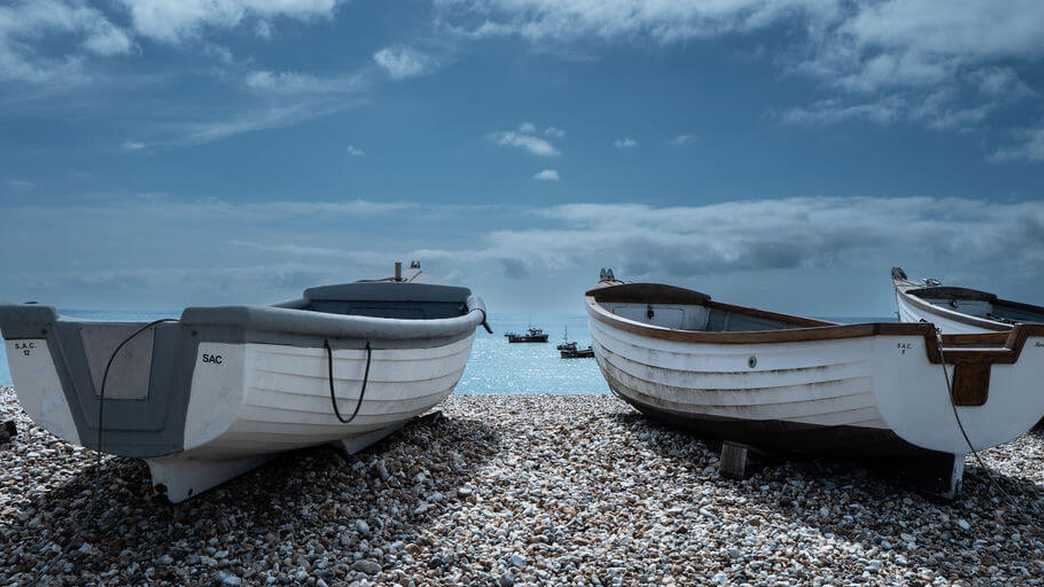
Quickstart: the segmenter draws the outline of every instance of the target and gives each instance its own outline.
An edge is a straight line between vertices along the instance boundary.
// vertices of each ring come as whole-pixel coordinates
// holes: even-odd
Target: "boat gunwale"
[[[183,311],[179,323],[188,326],[231,326],[253,331],[336,338],[365,338],[399,340],[421,339],[454,336],[470,332],[486,323],[487,315],[484,302],[477,296],[471,295],[466,302],[466,313],[451,318],[411,319],[339,314],[285,307],[241,305],[234,306],[190,307]]]
[[[917,308],[940,317],[964,324],[1002,333],[1010,331],[1015,325],[1003,322],[975,316],[943,307],[922,298],[921,294],[933,292],[966,293],[975,295],[960,299],[982,300],[987,301],[996,306],[1004,306],[1016,309],[1037,312],[1044,314],[1044,307],[999,298],[993,293],[967,288],[947,286],[928,287],[905,280],[893,278],[893,286],[900,297],[907,303]]]
[[[970,363],[1013,364],[1018,361],[1026,341],[1031,336],[1044,337],[1044,324],[1016,324],[1010,331],[987,335],[973,334],[943,335],[941,344],[931,323],[885,323],[840,324],[775,313],[753,308],[716,303],[716,307],[760,317],[777,316],[790,319],[791,323],[807,320],[821,323],[822,325],[774,330],[715,332],[675,329],[647,324],[619,316],[608,311],[598,300],[599,294],[619,285],[605,285],[588,291],[585,298],[589,316],[608,325],[637,335],[677,342],[733,345],[823,341],[880,336],[922,336],[925,341],[925,351],[930,362],[951,364]],[[657,300],[635,301],[635,303],[662,303]],[[644,284],[653,292],[658,284]],[[662,286],[673,290],[682,289],[672,286]],[[707,295],[707,303],[713,303]]]

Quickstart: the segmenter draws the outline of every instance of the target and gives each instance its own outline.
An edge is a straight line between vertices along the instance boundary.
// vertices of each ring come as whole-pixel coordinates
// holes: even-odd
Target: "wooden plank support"
[[[877,472],[915,490],[946,499],[954,499],[959,496],[963,478],[965,455],[956,455],[944,453],[937,453],[920,457],[910,457],[876,461],[874,468]]]
[[[0,444],[5,444],[14,438],[17,434],[17,427],[14,420],[9,420],[0,425]]]
[[[752,474],[750,458],[753,452],[752,448],[746,445],[726,441],[723,442],[719,461],[719,473],[724,477],[741,480],[747,479]]]

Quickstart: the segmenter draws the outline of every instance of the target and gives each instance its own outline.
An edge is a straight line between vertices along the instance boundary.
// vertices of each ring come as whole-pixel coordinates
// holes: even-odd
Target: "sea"
[[[489,335],[482,328],[477,329],[472,355],[454,393],[465,395],[495,394],[608,394],[609,390],[594,359],[562,359],[555,347],[566,336],[583,348],[591,344],[586,315],[537,315],[491,314],[488,320],[495,333]],[[72,319],[145,322],[162,318],[179,317],[180,311],[113,311],[62,309],[60,315]],[[543,329],[550,336],[547,344],[534,343],[510,344],[504,336],[506,332],[523,332],[530,326]],[[0,386],[13,384],[3,347],[0,347]],[[895,317],[878,318],[824,318],[845,323],[872,322],[895,322]]]

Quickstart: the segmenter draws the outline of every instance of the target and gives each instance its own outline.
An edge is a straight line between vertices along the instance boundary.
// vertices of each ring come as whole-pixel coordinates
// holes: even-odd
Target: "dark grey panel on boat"
[[[315,287],[305,290],[304,299],[310,301],[344,301],[417,302],[465,303],[471,294],[469,288],[417,283],[408,283],[385,281],[383,282],[361,282]]]
[[[1044,311],[1040,308],[1034,307],[1027,305],[1016,305],[1008,303],[1004,300],[999,300],[994,304],[993,311],[993,316],[1004,320],[1023,323],[1044,323]]]
[[[468,288],[426,284],[393,282],[363,282],[310,288],[304,292],[304,306],[283,305],[325,313],[420,320],[457,317],[467,313],[467,301],[471,293]]]
[[[244,337],[249,332],[264,332],[335,338],[357,338],[365,340],[402,340],[435,339],[469,334],[485,320],[485,309],[480,300],[472,296],[466,304],[466,314],[454,317],[419,320],[386,318],[354,315],[343,315],[312,311],[262,306],[234,306],[186,308],[181,316],[181,323],[190,326],[228,327],[241,332]]]
[[[735,312],[712,308],[709,313],[709,318],[705,330],[712,332],[731,332],[777,330],[787,328],[792,326],[780,321],[767,318],[746,315]]]
[[[46,328],[57,320],[57,312],[55,307],[31,304],[14,304],[12,305],[0,305],[0,331],[5,339],[10,340],[17,339],[44,338],[47,334]]]
[[[96,395],[100,390],[106,367],[111,359],[115,369],[111,367],[106,382],[106,397],[114,399],[143,399],[147,398],[149,367],[152,361],[154,333],[152,329],[141,333],[124,345],[116,356],[112,357],[113,352],[119,344],[134,333],[142,325],[127,323],[90,323],[80,326],[80,333]]]

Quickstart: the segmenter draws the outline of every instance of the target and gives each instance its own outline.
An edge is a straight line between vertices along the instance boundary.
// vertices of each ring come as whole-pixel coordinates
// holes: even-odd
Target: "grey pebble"
[[[306,450],[278,457],[255,471],[174,507],[157,502],[149,493],[147,467],[137,460],[105,457],[97,469],[94,452],[65,444],[30,422],[9,388],[0,388],[0,421],[15,420],[19,434],[0,450],[0,575],[6,584],[162,584],[371,585],[634,585],[737,585],[1012,584],[1043,585],[1044,562],[1044,430],[979,454],[1012,499],[997,494],[976,462],[969,460],[963,497],[943,504],[870,472],[861,462],[794,459],[768,464],[747,481],[730,481],[717,475],[718,448],[693,436],[650,421],[611,396],[454,396],[441,406],[446,417],[405,427],[378,447],[355,457],[348,466],[328,449]]]

